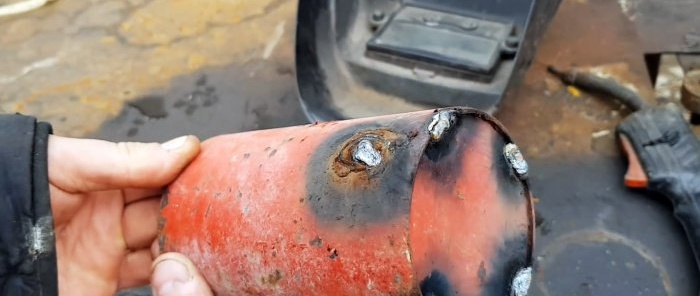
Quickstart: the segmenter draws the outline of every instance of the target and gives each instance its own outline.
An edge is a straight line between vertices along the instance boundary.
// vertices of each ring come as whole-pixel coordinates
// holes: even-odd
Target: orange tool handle
[[[645,108],[632,114],[617,127],[622,147],[628,158],[629,165],[625,180],[626,186],[634,188],[646,188],[664,195],[673,203],[674,214],[684,228],[696,258],[696,262],[700,265],[700,143],[695,136],[679,110],[673,105],[662,106]]]

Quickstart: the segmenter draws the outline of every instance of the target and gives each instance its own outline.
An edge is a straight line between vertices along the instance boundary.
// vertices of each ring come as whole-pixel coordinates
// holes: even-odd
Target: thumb
[[[48,151],[49,179],[52,184],[67,192],[82,192],[128,188],[155,188],[164,186],[173,181],[184,167],[198,154],[200,147],[199,140],[193,136],[185,136],[177,138],[163,144],[153,143],[115,143],[99,140],[66,138],[57,136],[50,136]]]
[[[206,281],[197,270],[189,259],[180,253],[166,253],[156,258],[153,264],[153,272],[151,280],[151,284],[154,296],[212,296],[213,294]]]

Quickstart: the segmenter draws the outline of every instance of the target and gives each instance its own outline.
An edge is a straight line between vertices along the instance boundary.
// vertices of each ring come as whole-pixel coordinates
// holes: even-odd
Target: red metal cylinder
[[[468,108],[446,109],[225,135],[205,141],[200,155],[169,188],[163,198],[160,240],[161,251],[176,251],[189,255],[218,295],[524,295],[528,285],[533,243],[533,210],[522,162],[503,128],[487,114]]]

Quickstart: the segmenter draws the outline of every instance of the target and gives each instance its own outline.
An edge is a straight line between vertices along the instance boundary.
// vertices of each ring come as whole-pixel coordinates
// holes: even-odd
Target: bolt
[[[506,38],[505,42],[506,46],[513,48],[516,48],[518,45],[520,41],[518,37],[516,36],[511,36],[507,38]]]
[[[443,110],[433,115],[432,120],[427,128],[433,142],[436,142],[440,140],[445,132],[445,131],[450,129],[456,120],[456,114],[452,111]]]
[[[381,163],[382,159],[381,153],[375,149],[373,143],[368,139],[361,139],[358,143],[353,153],[353,160],[361,162],[368,166],[373,167],[377,166]]]
[[[518,271],[512,281],[511,288],[511,296],[526,296],[528,292],[530,286],[532,273],[532,267],[527,267]]]
[[[528,164],[524,159],[522,154],[518,147],[512,143],[508,143],[504,148],[504,155],[507,161],[514,171],[519,179],[523,180],[527,178],[528,170]]]
[[[371,15],[369,21],[370,29],[374,31],[376,30],[385,23],[387,19],[386,15],[383,11],[379,10],[375,10]]]
[[[374,22],[380,22],[384,20],[385,16],[384,12],[380,10],[376,10],[372,13],[372,18],[370,19]]]

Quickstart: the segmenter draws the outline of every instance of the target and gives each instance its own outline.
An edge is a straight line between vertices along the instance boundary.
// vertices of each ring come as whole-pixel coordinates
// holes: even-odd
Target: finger
[[[145,198],[156,197],[160,198],[163,192],[163,188],[129,188],[123,190],[124,197],[125,201],[125,205]]]
[[[99,140],[77,139],[50,136],[48,149],[49,177],[51,183],[67,192],[81,192],[105,190],[128,188],[156,188],[161,187],[173,181],[184,167],[196,156],[200,149],[199,140],[193,136],[184,136],[162,144],[152,143],[115,143]]]
[[[50,198],[54,223],[55,226],[62,225],[73,217],[80,209],[84,202],[85,197],[81,195],[77,195],[67,194],[54,186],[50,186]]]
[[[153,267],[153,273],[151,281],[154,296],[186,296],[193,295],[212,296],[213,294],[209,286],[204,278],[198,271],[190,260],[182,254],[176,253],[166,253],[156,258]]]
[[[152,256],[152,257],[157,258],[161,253],[159,241],[157,239],[153,241],[150,248]]]
[[[143,249],[135,252],[131,252],[126,255],[121,264],[118,285],[118,289],[122,289],[146,285],[149,281],[151,270],[151,266],[153,263],[153,258],[149,249]]]
[[[151,198],[132,203],[126,206],[122,215],[122,221],[123,233],[126,244],[129,249],[134,250],[145,248],[149,248],[151,244],[156,238],[158,227],[158,219],[160,207],[160,200],[155,198]]]

